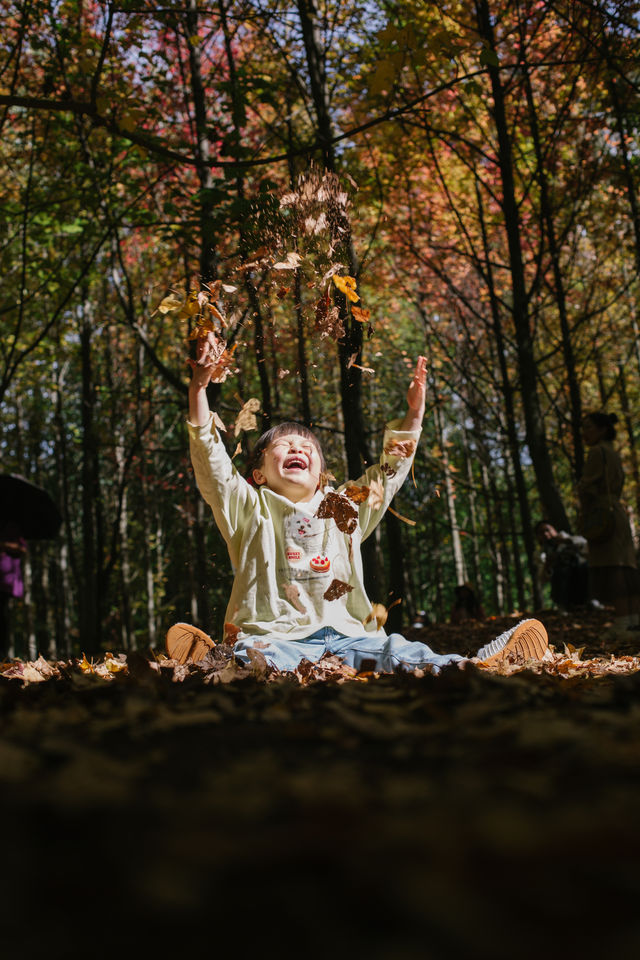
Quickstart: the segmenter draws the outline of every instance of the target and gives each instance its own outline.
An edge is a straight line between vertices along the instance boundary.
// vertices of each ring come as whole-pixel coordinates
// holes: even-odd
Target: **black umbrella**
[[[61,514],[50,495],[42,488],[15,474],[0,474],[0,528],[9,524],[18,531],[20,536],[27,540],[44,539],[51,539],[57,536],[62,522]]]

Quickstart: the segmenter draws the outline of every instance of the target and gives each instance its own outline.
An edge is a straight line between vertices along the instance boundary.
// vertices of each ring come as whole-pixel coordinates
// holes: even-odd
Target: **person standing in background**
[[[616,415],[593,411],[584,417],[582,427],[584,441],[589,450],[582,477],[578,484],[584,534],[588,542],[589,588],[591,598],[614,607],[615,619],[607,639],[629,637],[628,629],[640,626],[640,574],[637,568],[636,555],[628,516],[620,498],[624,482],[624,473],[620,456],[614,447]]]
[[[27,551],[27,545],[15,524],[8,522],[0,530],[0,660],[4,660],[8,657],[10,632],[9,627],[9,608],[11,598],[21,599],[24,594],[24,583],[22,569],[22,561]]]

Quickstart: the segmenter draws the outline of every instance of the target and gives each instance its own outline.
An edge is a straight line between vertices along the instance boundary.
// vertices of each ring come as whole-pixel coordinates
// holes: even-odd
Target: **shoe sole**
[[[541,660],[548,648],[548,634],[543,624],[539,620],[529,619],[518,625],[501,650],[481,661],[486,665],[495,665],[504,661],[519,663],[529,660]]]
[[[166,648],[169,658],[176,660],[182,665],[190,658],[193,662],[197,662],[204,658],[215,645],[213,640],[203,631],[196,627],[185,623],[178,623],[170,627],[166,636]]]

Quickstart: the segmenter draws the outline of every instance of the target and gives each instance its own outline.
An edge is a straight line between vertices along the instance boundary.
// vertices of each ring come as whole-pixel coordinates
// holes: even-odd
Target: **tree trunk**
[[[82,494],[81,501],[83,557],[82,568],[79,572],[78,591],[80,611],[80,640],[83,651],[91,655],[97,654],[100,649],[102,636],[102,597],[100,585],[100,562],[101,558],[98,527],[98,515],[101,494],[98,471],[98,447],[95,423],[95,389],[92,366],[91,341],[93,328],[84,297],[84,304],[80,337],[82,389],[81,399],[82,449],[81,474]]]
[[[494,104],[493,115],[498,141],[498,158],[502,187],[502,206],[509,253],[509,266],[511,279],[512,309],[515,330],[521,393],[525,420],[527,441],[545,514],[557,529],[569,530],[569,524],[560,494],[554,480],[537,390],[537,366],[528,310],[518,208],[515,193],[514,170],[511,142],[506,113],[505,98],[499,67],[488,65]],[[495,39],[487,0],[476,0],[476,11],[479,34],[488,49],[495,55]]]
[[[556,300],[560,322],[562,347],[569,394],[574,455],[573,460],[573,470],[577,479],[581,478],[584,461],[584,449],[582,437],[582,406],[571,333],[568,319],[563,275],[549,190],[549,184],[546,172],[546,165],[541,146],[537,112],[532,90],[527,61],[522,61],[524,73],[525,88],[536,160],[536,173],[540,189],[540,203],[542,216],[545,227],[553,273]]]
[[[490,247],[485,224],[482,197],[477,183],[476,194],[485,260],[486,279],[488,288],[493,331],[495,339],[496,351],[505,406],[505,425],[509,451],[513,468],[524,542],[533,589],[536,606],[540,606],[540,600],[536,574],[534,537],[527,488],[521,461],[521,451],[517,431],[517,422],[514,399],[514,393],[510,378],[507,360],[506,345],[502,327],[499,302],[493,279],[493,270]]]

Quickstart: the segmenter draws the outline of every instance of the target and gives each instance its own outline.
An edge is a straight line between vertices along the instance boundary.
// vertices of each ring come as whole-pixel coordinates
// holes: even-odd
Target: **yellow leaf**
[[[183,301],[178,298],[174,294],[170,294],[162,300],[158,307],[159,313],[165,314],[177,310],[183,306]]]
[[[127,664],[117,660],[108,654],[105,654],[105,665],[107,669],[110,673],[117,673],[123,671],[127,669]]]
[[[384,605],[380,603],[372,603],[372,609],[363,622],[364,626],[376,619],[377,629],[381,629],[387,621],[388,611]]]
[[[188,338],[190,340],[205,338],[208,332],[215,332],[215,326],[212,319],[200,317],[197,322],[196,325]]]
[[[83,658],[81,662],[80,660],[79,666],[82,671],[86,673],[93,673],[94,671],[93,665],[88,661],[85,654],[83,652]]]
[[[353,303],[357,303],[360,299],[359,295],[355,291],[357,283],[354,277],[348,276],[333,275],[333,280],[335,284],[342,293]]]

